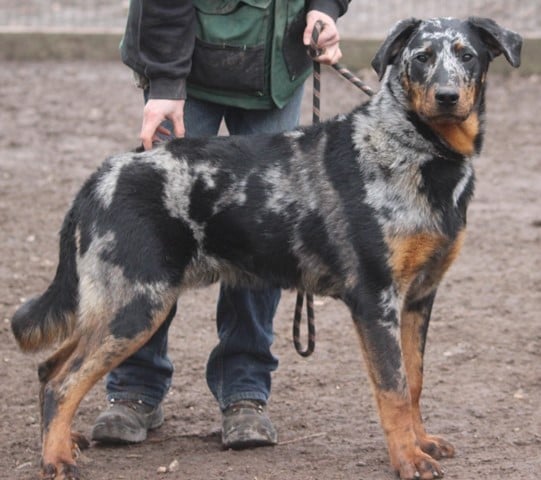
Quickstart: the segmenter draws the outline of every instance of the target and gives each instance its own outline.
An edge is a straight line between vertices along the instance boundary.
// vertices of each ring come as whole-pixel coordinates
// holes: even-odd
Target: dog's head
[[[378,51],[372,63],[381,81],[389,65],[394,71],[393,78],[398,79],[408,102],[408,107],[422,119],[432,124],[460,123],[466,120],[475,108],[485,81],[485,77],[490,61],[502,53],[513,67],[519,67],[522,40],[519,35],[498,25],[490,19],[471,17],[464,21],[450,18],[440,18],[423,21],[413,18],[401,21],[394,27]]]

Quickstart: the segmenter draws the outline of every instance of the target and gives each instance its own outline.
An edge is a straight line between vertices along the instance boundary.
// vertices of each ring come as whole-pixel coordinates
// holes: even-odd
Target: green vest
[[[284,106],[310,73],[312,63],[301,40],[305,25],[305,0],[193,0],[197,19],[196,39],[191,72],[188,78],[188,94],[196,98],[216,103],[250,109],[266,109]]]

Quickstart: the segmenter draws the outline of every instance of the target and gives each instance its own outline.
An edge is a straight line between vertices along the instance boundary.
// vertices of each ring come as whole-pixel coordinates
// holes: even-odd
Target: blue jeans
[[[272,322],[280,297],[280,290],[271,288],[258,290],[226,287],[222,284],[217,307],[217,325],[219,344],[211,351],[206,370],[207,383],[222,410],[232,403],[242,399],[258,400],[267,403],[271,388],[271,372],[277,368],[279,362],[271,353],[273,334]],[[171,385],[173,366],[167,355],[167,331],[176,311],[174,307],[164,323],[146,345],[111,372],[108,376],[106,385],[108,398],[138,400],[156,406],[162,401]],[[186,101],[184,113],[186,136],[212,136],[217,134],[223,118],[230,134],[274,133],[289,130],[298,125],[302,98],[302,88],[300,88],[284,109],[260,110],[247,110],[206,102],[191,98]],[[171,124],[165,126],[171,130]]]

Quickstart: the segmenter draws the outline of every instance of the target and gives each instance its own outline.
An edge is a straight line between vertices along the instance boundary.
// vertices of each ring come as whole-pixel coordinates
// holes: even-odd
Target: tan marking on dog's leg
[[[381,422],[385,435],[389,452],[391,464],[401,478],[415,478],[417,471],[421,478],[434,478],[434,474],[442,476],[443,472],[439,464],[433,458],[422,451],[418,443],[413,420],[412,406],[409,392],[402,392],[386,391],[376,388],[375,395]]]
[[[410,395],[406,381],[403,390],[384,390],[379,386],[376,361],[376,357],[372,354],[361,333],[360,338],[361,346],[366,362],[374,393],[382,427],[384,432],[389,453],[391,464],[402,480],[415,478],[432,479],[444,475],[440,465],[431,457],[423,452],[418,445],[413,422],[413,416]],[[415,477],[418,472],[419,477]]]
[[[448,442],[441,438],[428,435],[423,424],[420,403],[420,399],[423,386],[423,367],[424,345],[428,319],[429,311],[405,311],[402,316],[401,327],[401,342],[411,401],[413,428],[419,445],[422,451],[437,459],[444,457],[453,457],[455,448]]]
[[[401,324],[401,346],[410,394],[412,410],[412,421],[417,440],[422,450],[437,459],[444,457],[453,457],[455,448],[448,442],[441,438],[428,435],[423,425],[420,404],[420,399],[423,386],[423,373],[424,367],[423,363],[425,338],[429,320],[430,312],[429,306],[425,304],[424,308],[418,304],[416,309],[408,310],[407,305],[402,313]],[[465,230],[461,230],[455,240],[446,252],[442,252],[442,257],[432,273],[431,281],[437,286],[445,272],[457,256],[465,239]]]
[[[62,343],[56,351],[47,359],[39,364],[38,369],[38,376],[41,384],[45,384],[60,370],[77,346],[79,338],[71,337]]]
[[[115,338],[109,334],[109,316],[103,318],[99,329],[86,333],[62,366],[44,387],[46,421],[43,433],[42,474],[45,478],[66,479],[62,472],[66,470],[70,472],[69,478],[78,478],[76,463],[73,456],[74,446],[71,431],[72,420],[80,402],[86,394],[100,378],[142,347],[152,336],[165,319],[172,307],[172,302],[167,302],[167,308],[154,312],[152,328],[143,331],[133,338]],[[51,477],[51,472],[56,472],[56,477]]]

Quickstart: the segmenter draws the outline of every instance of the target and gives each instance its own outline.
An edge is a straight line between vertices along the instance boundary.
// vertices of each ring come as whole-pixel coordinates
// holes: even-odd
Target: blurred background
[[[125,24],[129,0],[24,0],[0,0],[0,60],[118,60],[118,46]],[[441,16],[450,16],[462,18],[472,15],[489,17],[506,27],[518,32],[527,39],[524,46],[521,74],[541,73],[541,7],[540,0],[352,0],[348,12],[339,22],[344,60],[350,68],[359,70],[369,66],[373,53],[390,28],[399,20],[408,17],[427,18]],[[498,60],[492,70],[510,71],[505,62]]]
[[[423,18],[438,16],[449,16],[464,17],[469,15],[488,16],[527,37],[539,37],[541,33],[541,2],[537,0],[387,0],[383,1],[363,0],[353,0],[350,5],[348,14],[340,21],[342,36],[346,38],[382,38],[393,23],[402,18],[412,16]],[[101,31],[110,32],[121,32],[124,26],[129,0],[24,0],[0,0],[0,29],[25,30]]]

